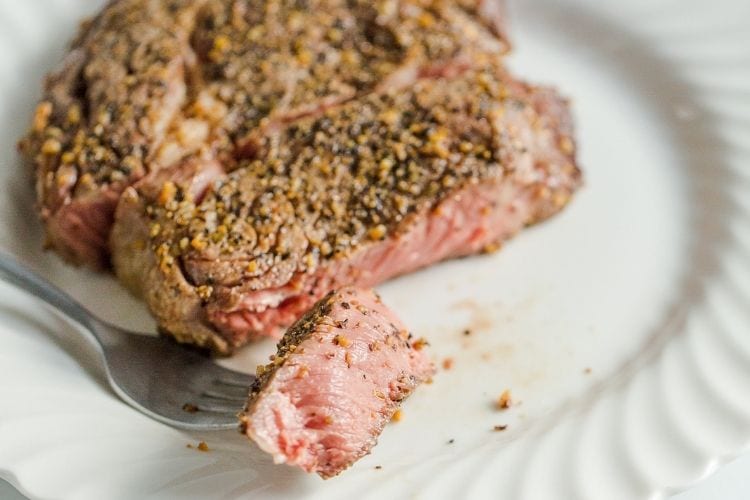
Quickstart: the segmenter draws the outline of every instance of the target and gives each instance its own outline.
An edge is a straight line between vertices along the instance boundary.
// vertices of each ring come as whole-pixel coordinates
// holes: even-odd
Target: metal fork
[[[246,399],[253,376],[224,368],[199,353],[187,349],[166,338],[134,333],[104,322],[89,312],[69,295],[6,255],[0,255],[0,278],[34,295],[82,327],[78,329],[102,356],[108,381],[115,393],[130,405],[150,417],[174,427],[190,430],[218,430],[234,428],[238,425],[237,415]]]

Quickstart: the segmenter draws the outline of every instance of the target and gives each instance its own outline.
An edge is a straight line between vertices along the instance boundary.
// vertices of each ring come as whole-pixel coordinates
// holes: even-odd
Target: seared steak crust
[[[118,218],[128,222],[114,233],[139,234],[136,246],[113,237],[115,265],[120,277],[147,291],[149,304],[164,329],[183,341],[198,342],[224,354],[259,335],[278,335],[328,290],[351,283],[366,287],[446,258],[476,253],[561,210],[580,183],[580,173],[574,163],[572,129],[566,103],[549,90],[516,82],[495,64],[489,63],[456,76],[421,79],[408,89],[389,89],[296,121],[259,139],[254,159],[242,160],[234,172],[217,176],[205,193],[187,193],[180,182],[145,179],[119,206]],[[199,312],[188,319],[175,314],[174,301],[193,304],[188,309]],[[142,260],[141,252],[149,253],[150,272],[131,263]]]
[[[97,17],[85,25],[59,70],[51,74],[46,81],[44,98],[37,107],[31,130],[19,148],[35,164],[39,209],[47,228],[49,243],[71,261],[100,267],[106,264],[105,244],[120,191],[147,172],[147,164],[185,100],[186,90],[184,78],[188,55],[185,46],[191,23],[190,16],[200,3],[184,0],[114,1]]]
[[[287,120],[349,99],[400,78],[413,79],[413,74],[428,71],[431,65],[442,65],[449,61],[469,61],[474,53],[483,52],[503,53],[507,48],[503,40],[495,37],[476,20],[480,14],[469,15],[452,1],[334,0],[307,0],[283,1],[250,0],[243,2],[212,1],[203,9],[193,39],[207,91],[215,95],[228,94],[232,99],[223,99],[229,108],[231,134],[239,138],[276,119]]]
[[[508,45],[496,33],[480,7],[467,8],[473,1],[431,0],[121,0],[110,3],[98,17],[86,24],[60,68],[49,76],[29,134],[20,143],[21,152],[35,165],[39,209],[46,226],[49,244],[72,262],[101,267],[108,265],[107,241],[117,200],[124,189],[151,171],[175,165],[192,156],[219,160],[228,169],[234,168],[236,159],[254,155],[256,139],[265,129],[386,86],[409,83],[420,74],[469,63],[476,53],[503,53]]]

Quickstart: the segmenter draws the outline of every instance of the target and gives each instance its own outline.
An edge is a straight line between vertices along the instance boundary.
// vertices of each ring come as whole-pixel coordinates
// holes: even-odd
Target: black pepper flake
[[[345,328],[349,320],[349,318],[347,318],[343,320],[336,320],[334,323],[335,327],[339,329],[341,329]]]
[[[454,444],[455,440],[456,439],[451,438],[453,439],[448,440],[447,444]]]

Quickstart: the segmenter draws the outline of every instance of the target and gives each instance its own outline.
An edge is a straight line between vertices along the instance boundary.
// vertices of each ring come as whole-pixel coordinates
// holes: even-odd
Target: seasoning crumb
[[[199,407],[193,404],[189,403],[185,403],[182,408],[183,411],[190,413],[195,413],[199,411]]]
[[[447,444],[454,444],[455,440],[456,439],[450,438],[452,439],[448,440]]]
[[[502,410],[510,408],[512,404],[511,393],[509,389],[507,389],[502,392],[496,403],[497,408]]]
[[[463,330],[463,336],[468,336],[472,334],[471,330],[467,329]]]
[[[49,119],[51,115],[53,110],[53,106],[51,102],[47,101],[43,101],[36,108],[33,120],[33,130],[37,132],[42,132],[46,128],[49,123]]]
[[[41,150],[43,154],[52,156],[57,154],[61,152],[62,147],[61,143],[57,140],[53,139],[48,139],[42,144]]]
[[[382,468],[382,466],[380,465],[376,465],[374,468],[374,469],[379,470],[383,469]]]
[[[205,452],[211,451],[206,443],[207,442],[202,441],[198,443],[198,445],[194,448],[196,448],[200,451]],[[193,448],[192,444],[188,444],[187,447],[189,448]]]
[[[168,202],[172,201],[176,194],[176,187],[174,183],[170,181],[166,181],[168,182],[164,183],[158,197],[158,203],[162,206],[166,206]]]
[[[482,252],[488,254],[494,253],[498,251],[502,248],[502,244],[499,242],[494,242],[486,245],[482,248]]]
[[[199,297],[204,300],[209,300],[213,293],[213,287],[209,285],[201,285],[196,288],[196,292]]]
[[[295,376],[295,378],[299,379],[304,378],[308,375],[309,371],[308,367],[304,365],[303,365],[299,367]]]
[[[452,369],[454,362],[453,358],[445,358],[442,363],[442,366],[444,370],[448,370]]]
[[[391,418],[391,421],[394,422],[398,422],[402,420],[403,414],[401,409],[397,409],[393,414]]]
[[[420,337],[420,338],[414,341],[412,345],[413,348],[418,351],[425,347],[429,345],[429,343],[422,337]]]
[[[348,347],[351,343],[349,339],[342,335],[336,335],[333,340],[333,343],[342,347]]]
[[[563,153],[567,155],[571,155],[574,151],[575,147],[573,143],[569,137],[563,137],[559,142],[559,146]]]
[[[368,230],[368,235],[371,239],[375,240],[379,240],[383,239],[386,234],[387,230],[384,224],[380,224]]]
[[[493,428],[493,430],[498,432],[503,431],[507,429],[508,425],[495,425]]]

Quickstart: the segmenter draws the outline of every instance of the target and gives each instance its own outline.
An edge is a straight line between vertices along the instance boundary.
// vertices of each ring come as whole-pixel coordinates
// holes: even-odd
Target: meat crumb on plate
[[[505,389],[502,393],[496,402],[497,408],[503,410],[510,408],[512,406],[512,402],[511,393],[509,389]]]

